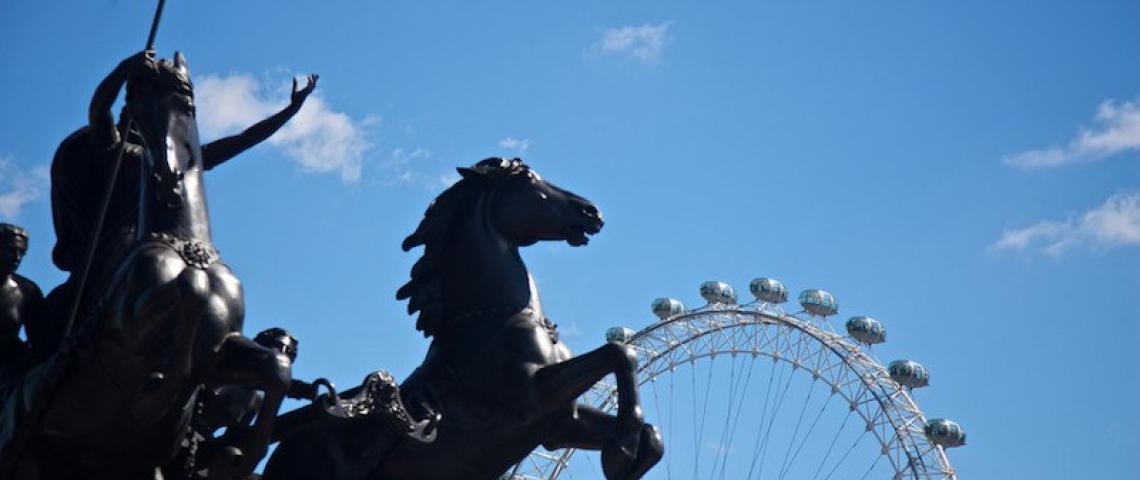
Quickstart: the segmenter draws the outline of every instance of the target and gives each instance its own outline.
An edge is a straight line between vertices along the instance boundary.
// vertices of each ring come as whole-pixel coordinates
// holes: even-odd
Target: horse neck
[[[191,153],[198,157],[184,173],[180,186],[180,205],[173,207],[162,205],[151,191],[150,173],[144,161],[143,166],[142,185],[138,233],[144,238],[152,234],[171,236],[182,240],[195,241],[212,244],[212,238],[204,185],[200,148],[194,148]]]
[[[533,283],[519,254],[518,245],[500,236],[493,228],[486,214],[487,198],[483,197],[470,205],[471,213],[459,217],[465,219],[461,224],[457,224],[447,239],[447,259],[444,268],[443,288],[445,311],[450,315],[461,315],[484,311],[507,309],[512,314],[538,302],[538,298],[533,288]],[[509,314],[496,316],[509,317]]]

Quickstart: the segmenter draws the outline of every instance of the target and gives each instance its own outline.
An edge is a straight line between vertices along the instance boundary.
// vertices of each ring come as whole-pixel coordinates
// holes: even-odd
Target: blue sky
[[[185,51],[198,88],[200,124],[207,139],[241,128],[287,101],[290,76],[319,72],[321,85],[305,110],[274,139],[207,174],[216,243],[245,284],[249,332],[280,324],[302,339],[297,377],[327,376],[346,386],[377,367],[405,376],[419,362],[427,345],[393,296],[417,256],[398,249],[434,195],[456,178],[452,169],[492,155],[521,155],[547,178],[598,203],[608,226],[585,248],[538,244],[524,254],[550,313],[576,351],[595,347],[609,325],[646,326],[652,319],[647,306],[655,296],[673,296],[695,305],[700,281],[719,278],[743,290],[754,276],[776,276],[793,290],[826,287],[840,299],[844,314],[869,314],[885,322],[891,340],[876,351],[882,359],[914,358],[932,370],[932,386],[916,395],[927,414],[955,418],[970,431],[970,446],[950,452],[962,478],[1135,478],[1138,441],[1140,248],[1140,5],[1135,2],[675,2],[238,2],[169,0],[156,45],[162,57]],[[22,271],[47,289],[63,279],[48,258],[53,239],[46,170],[57,142],[84,123],[91,91],[117,62],[143,46],[153,7],[148,2],[4,2],[0,15],[0,218],[29,228],[33,244]]]

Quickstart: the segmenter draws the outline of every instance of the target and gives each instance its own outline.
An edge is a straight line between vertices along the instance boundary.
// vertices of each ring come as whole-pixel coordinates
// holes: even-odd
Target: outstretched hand
[[[307,84],[302,88],[298,89],[297,79],[295,77],[292,82],[292,87],[291,104],[296,107],[300,107],[315,88],[319,77],[317,74],[311,74],[307,76]]]

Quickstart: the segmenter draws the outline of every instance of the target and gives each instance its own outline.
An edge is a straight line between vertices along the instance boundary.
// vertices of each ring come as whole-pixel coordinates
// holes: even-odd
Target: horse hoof
[[[638,457],[627,474],[626,480],[636,480],[641,478],[655,465],[659,462],[664,455],[664,442],[660,430],[655,426],[649,424],[645,424],[642,429],[641,433],[638,453]]]
[[[601,453],[603,470],[606,480],[637,480],[643,477],[664,455],[664,443],[659,429],[652,425],[646,424],[631,434],[605,442]]]
[[[627,474],[636,459],[641,441],[641,429],[605,441],[601,453],[603,472],[608,480],[621,480],[627,478]]]

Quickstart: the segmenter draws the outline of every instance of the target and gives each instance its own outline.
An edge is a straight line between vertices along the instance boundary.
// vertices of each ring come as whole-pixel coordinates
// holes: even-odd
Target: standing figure
[[[35,283],[16,273],[28,246],[28,235],[23,228],[7,223],[0,223],[0,404],[2,404],[8,386],[18,379],[28,364],[28,347],[19,337],[20,327],[36,322],[43,302],[43,295]]]
[[[101,288],[112,276],[120,258],[134,243],[134,231],[138,222],[139,175],[145,155],[144,141],[135,128],[124,139],[120,134],[129,119],[125,112],[119,116],[118,129],[111,108],[126,82],[140,71],[157,71],[152,51],[143,51],[123,60],[98,86],[89,105],[89,124],[77,130],[61,143],[53,160],[51,172],[52,211],[57,242],[53,249],[52,258],[57,267],[69,273],[68,279],[48,294],[44,320],[28,331],[34,359],[41,361],[55,352],[64,334],[63,329],[72,306],[100,207],[119,149],[123,149],[121,163],[111,193],[95,252],[98,265],[93,266],[81,298],[77,324],[99,298]],[[318,75],[309,75],[306,86],[299,89],[294,79],[291,101],[284,109],[235,135],[216,140],[201,147],[202,169],[209,170],[267,139],[297,113],[316,86]],[[127,87],[128,103],[134,93]],[[192,102],[184,106],[192,111],[195,106]]]

